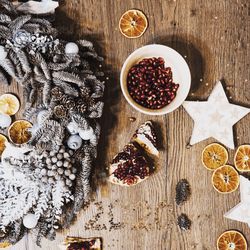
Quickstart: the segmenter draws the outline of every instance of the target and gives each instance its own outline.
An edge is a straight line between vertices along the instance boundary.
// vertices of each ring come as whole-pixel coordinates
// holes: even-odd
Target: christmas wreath
[[[7,0],[0,0],[0,84],[10,84],[13,78],[23,89],[23,95],[21,99],[25,106],[24,118],[33,124],[30,129],[31,137],[27,143],[20,145],[8,143],[2,155],[0,167],[0,242],[9,242],[13,244],[20,240],[27,230],[32,230],[37,236],[38,246],[42,237],[54,240],[56,229],[68,227],[79,210],[83,207],[89,196],[91,190],[90,177],[92,166],[97,154],[97,145],[100,134],[100,126],[97,120],[102,116],[103,106],[102,98],[104,90],[103,73],[99,71],[102,58],[97,55],[91,42],[84,40],[79,40],[74,43],[65,41],[58,37],[58,32],[47,19],[19,13],[11,2]]]

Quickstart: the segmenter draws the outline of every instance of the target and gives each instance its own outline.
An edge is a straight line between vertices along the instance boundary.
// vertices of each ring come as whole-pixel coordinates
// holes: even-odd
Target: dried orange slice
[[[239,175],[235,168],[229,165],[225,165],[220,167],[215,170],[212,176],[212,182],[213,186],[218,192],[223,193],[230,193],[234,191],[238,188],[239,184]]]
[[[15,95],[11,94],[4,94],[0,96],[0,113],[6,114],[9,115],[13,115],[17,113],[20,107],[20,103],[18,99]]]
[[[247,242],[244,236],[239,232],[234,230],[229,230],[231,231],[227,231],[221,234],[217,241],[217,250],[247,250]]]
[[[221,166],[225,165],[228,159],[228,153],[226,149],[221,145],[217,143],[213,143],[208,145],[204,148],[204,149],[202,153],[202,162],[205,167],[210,170],[214,170]]]
[[[10,244],[12,243],[6,242],[1,242],[0,244],[0,248],[6,248],[12,245]]]
[[[6,146],[5,147],[5,143],[9,140],[6,138],[7,137],[2,134],[0,134],[0,156],[1,156]]]
[[[8,132],[9,137],[12,142],[16,144],[22,144],[28,142],[31,137],[31,133],[27,129],[32,127],[32,124],[29,122],[25,120],[17,120],[9,127]]]
[[[130,38],[137,38],[143,35],[143,34],[146,30],[148,26],[148,22],[146,17],[144,13],[143,12],[138,10],[133,9],[125,12],[121,17],[119,23],[119,27],[120,31],[125,37]]]
[[[250,171],[250,145],[242,145],[240,146],[239,146],[236,152],[234,159],[235,167],[236,167],[238,171]]]

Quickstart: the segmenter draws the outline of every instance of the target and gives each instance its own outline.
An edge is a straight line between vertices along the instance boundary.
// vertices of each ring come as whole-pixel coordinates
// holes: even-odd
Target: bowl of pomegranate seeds
[[[171,48],[163,45],[153,44],[151,45],[147,45],[136,50],[127,58],[122,67],[120,78],[121,88],[124,96],[131,106],[143,113],[150,115],[162,115],[171,112],[179,107],[185,100],[189,92],[191,85],[191,76],[189,68],[185,60],[178,52]]]

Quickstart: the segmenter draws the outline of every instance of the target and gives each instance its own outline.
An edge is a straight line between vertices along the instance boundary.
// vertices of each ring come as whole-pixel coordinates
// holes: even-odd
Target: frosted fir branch
[[[11,30],[12,34],[15,34],[18,30],[22,28],[24,24],[28,22],[31,18],[31,15],[23,15],[18,17],[14,20],[13,20],[9,26],[10,30]]]
[[[11,22],[11,20],[10,16],[9,16],[5,14],[0,14],[0,22],[3,23],[7,23]]]
[[[27,102],[29,102],[29,99],[32,88],[30,83],[25,85],[24,84],[23,91],[23,96],[25,103],[26,101],[26,105],[27,107]]]
[[[27,56],[24,51],[20,50],[16,53],[16,55],[19,60],[24,71],[24,72],[28,73],[27,74],[32,72],[32,71],[29,60]]]
[[[9,83],[4,73],[0,70],[0,83],[3,83],[5,85],[9,85]]]
[[[18,220],[12,223],[8,226],[8,232],[5,236],[0,238],[0,242],[9,242],[14,245],[15,244],[23,237],[26,231],[23,225],[22,220]],[[2,230],[4,231],[3,228]]]
[[[0,25],[0,37],[4,39],[8,39],[10,37],[11,33],[10,29],[7,27],[3,25]]]
[[[62,63],[50,63],[48,64],[48,68],[54,71],[59,71],[67,69],[70,65],[72,61],[73,60]]]
[[[51,73],[49,69],[46,61],[43,57],[38,51],[35,55],[35,59],[38,65],[40,65],[41,68],[45,76],[48,80],[51,80]]]
[[[78,126],[80,129],[87,130],[90,128],[90,125],[86,118],[85,118],[82,116],[78,114],[72,114],[72,118],[73,122],[75,122]]]
[[[48,81],[44,83],[43,92],[43,104],[47,107],[49,106],[51,95],[50,96],[51,88],[51,83],[52,82]]]
[[[79,87],[84,86],[85,86],[84,82],[79,78],[79,76],[73,73],[62,71],[58,71],[60,72],[53,72],[52,74],[53,78],[56,78],[54,79],[64,81],[77,84]]]
[[[38,66],[34,66],[33,71],[36,76],[43,76],[43,74],[41,70]]]
[[[79,95],[79,90],[71,84],[60,80],[54,79],[53,82],[55,85],[60,87],[63,88],[65,94],[76,97],[80,96]]]
[[[33,105],[34,105],[35,101],[36,103],[38,93],[37,89],[32,88],[29,95],[28,101]]]
[[[93,43],[87,40],[81,39],[83,40],[78,40],[77,43],[80,47],[81,48],[87,49],[87,50],[91,51],[95,51],[94,48]]]
[[[90,114],[89,115],[90,118],[100,118],[102,114],[104,105],[104,103],[100,101],[96,103],[89,107]]]
[[[11,60],[7,58],[4,58],[6,59],[0,60],[0,65],[9,75],[15,79],[17,79],[16,72],[15,73],[15,68]]]
[[[21,181],[15,180],[5,180],[0,183],[1,195],[2,197],[0,201],[0,223],[6,226],[15,221],[23,217],[23,215],[27,213],[30,209],[36,202],[38,198],[38,187],[32,182],[26,179]],[[8,187],[8,195],[5,194]]]
[[[38,18],[32,17],[29,22],[30,23],[38,24],[39,26],[43,26],[44,28],[48,28],[48,27],[52,28],[52,26],[51,22],[50,22],[47,20],[43,18]]]
[[[99,56],[98,55],[96,52],[90,52],[89,51],[81,53],[81,56],[84,58],[89,58],[89,57],[98,60],[96,61],[101,61],[99,62],[103,61],[103,58]]]
[[[38,33],[41,32],[41,29],[39,24],[31,23],[27,23],[23,25],[23,29],[28,32],[34,34],[34,33]]]
[[[0,6],[4,7],[7,11],[13,14],[16,14],[17,13],[14,7],[14,6],[11,1],[7,0],[0,0]]]

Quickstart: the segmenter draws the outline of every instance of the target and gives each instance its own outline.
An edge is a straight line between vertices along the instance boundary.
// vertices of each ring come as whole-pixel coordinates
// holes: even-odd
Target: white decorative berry
[[[79,48],[77,44],[72,42],[70,42],[66,44],[65,49],[65,53],[68,54],[78,54],[79,50]]]
[[[73,174],[70,174],[69,177],[70,180],[73,180],[77,177]]]
[[[7,51],[6,51],[4,46],[0,46],[0,61],[5,59],[7,56]]]
[[[71,149],[72,149],[76,150],[80,148],[82,144],[82,138],[80,136],[76,135],[71,135],[68,140],[67,143],[68,147]]]
[[[62,153],[58,153],[57,155],[57,159],[60,160],[64,159],[63,158],[63,154]]]
[[[66,185],[68,186],[72,186],[72,181],[70,179],[66,179]]]
[[[64,158],[66,159],[70,157],[69,153],[65,152],[63,155]]]
[[[52,163],[56,163],[57,162],[57,158],[55,156],[51,158]]]
[[[91,127],[87,130],[79,130],[79,136],[84,140],[90,140],[95,135],[93,129]]]
[[[57,170],[58,174],[62,175],[64,172],[65,171],[61,168],[58,168]]]
[[[35,214],[30,213],[28,214],[23,217],[23,224],[26,228],[31,229],[36,227],[38,220]]]
[[[9,127],[11,123],[11,117],[8,115],[4,114],[0,114],[0,128],[4,128],[2,129]]]
[[[70,170],[65,170],[64,172],[65,176],[70,176],[71,172]]]
[[[63,166],[63,162],[61,161],[59,161],[55,164],[59,167],[62,167]]]
[[[76,123],[74,122],[70,122],[67,126],[67,130],[68,130],[70,134],[75,135],[73,134],[78,134],[78,131],[79,129]]]
[[[64,161],[63,166],[67,168],[69,166],[69,162],[68,161]]]

